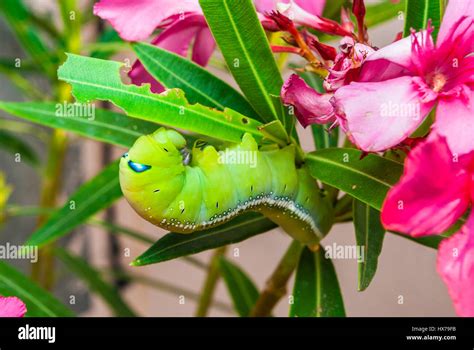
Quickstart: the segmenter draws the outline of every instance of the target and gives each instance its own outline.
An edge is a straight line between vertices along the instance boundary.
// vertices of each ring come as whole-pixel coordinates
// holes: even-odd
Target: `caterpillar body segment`
[[[305,166],[297,168],[295,164],[295,149],[293,145],[265,150],[259,148],[251,134],[244,134],[241,142],[220,150],[201,140],[196,141],[191,152],[187,151],[185,138],[174,130],[161,128],[152,134],[140,137],[129,151],[122,158],[120,164],[120,184],[125,197],[138,214],[155,225],[174,232],[189,233],[209,228],[226,222],[245,211],[258,211],[279,225],[294,238],[306,244],[316,243],[329,231],[331,223],[332,207]]]

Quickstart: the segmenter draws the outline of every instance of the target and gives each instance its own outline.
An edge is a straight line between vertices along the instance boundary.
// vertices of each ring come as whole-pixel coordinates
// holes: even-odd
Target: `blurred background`
[[[406,239],[387,233],[375,278],[365,292],[357,292],[357,260],[334,260],[348,316],[455,316],[447,290],[435,271],[436,261],[436,250],[413,243]],[[135,276],[130,282],[120,278],[111,278],[110,282],[117,286],[132,309],[142,316],[194,316],[198,294],[202,288],[206,271],[180,259],[144,267],[128,267],[131,261],[147,249],[148,245],[119,236],[112,236],[102,229],[82,227],[60,243],[83,257],[98,269],[121,271],[125,274],[132,271]],[[289,237],[278,228],[229,247],[227,254],[229,260],[244,268],[261,290],[290,242]],[[73,136],[66,157],[62,190],[59,203],[64,203],[70,194],[84,182],[95,175],[108,161],[121,155],[125,149],[112,148],[96,142]],[[111,312],[101,299],[92,294],[84,283],[58,263],[57,282],[54,293],[64,304],[69,304],[73,295],[76,302],[69,306],[82,316],[112,316]],[[38,203],[40,179],[37,173],[30,167],[21,162],[15,162],[13,154],[0,150],[1,171],[5,173],[7,181],[14,188],[10,202],[21,205],[34,205]],[[165,232],[140,218],[122,198],[115,206],[114,210],[103,215],[115,218],[117,223],[145,233],[154,240],[162,236]],[[16,217],[11,219],[0,229],[0,241],[20,245],[31,235],[36,225],[36,217]],[[403,19],[396,18],[369,30],[370,38],[375,46],[381,47],[391,42],[403,26]],[[26,56],[2,17],[0,18],[0,58],[15,57],[21,58]],[[352,223],[336,225],[323,241],[323,245],[356,245]],[[222,281],[219,280],[210,316],[234,316],[228,293]],[[43,14],[47,14],[52,22],[60,22],[54,0],[24,1],[30,7]],[[0,101],[20,101],[25,97],[0,73]],[[25,134],[21,136],[42,158],[46,158],[46,149],[36,138]],[[310,131],[299,128],[304,150],[310,151],[314,149]],[[289,299],[285,296],[274,311],[274,316],[287,316]],[[210,67],[213,72],[235,86],[230,76],[221,70]],[[26,262],[9,261],[28,274],[31,267]],[[201,262],[207,264],[212,252],[205,252],[194,256]],[[89,28],[82,34],[86,37],[96,35],[99,25]],[[132,63],[135,59],[131,52],[114,57],[117,61],[129,58]],[[50,89],[48,82],[40,79],[37,83],[44,89]],[[82,8],[91,10],[91,1],[81,1]],[[34,125],[38,133],[49,133],[47,129]],[[0,111],[1,118],[11,118]],[[293,282],[289,281],[288,296]],[[39,79],[33,75],[27,79]]]

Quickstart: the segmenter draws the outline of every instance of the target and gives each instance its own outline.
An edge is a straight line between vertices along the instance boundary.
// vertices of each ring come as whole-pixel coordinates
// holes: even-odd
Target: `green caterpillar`
[[[306,244],[317,243],[330,229],[332,207],[305,166],[297,168],[295,164],[295,147],[291,145],[281,148],[269,147],[260,149],[251,134],[244,134],[241,143],[232,145],[221,152],[202,140],[195,141],[191,154],[187,149],[185,138],[176,131],[160,128],[152,134],[139,137],[129,152],[123,155],[120,164],[120,184],[125,197],[138,214],[155,225],[174,232],[189,233],[219,225],[246,211],[258,211],[280,226],[296,239]]]

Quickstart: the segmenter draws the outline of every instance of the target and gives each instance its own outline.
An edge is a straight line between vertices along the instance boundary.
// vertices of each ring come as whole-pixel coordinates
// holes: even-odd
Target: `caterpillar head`
[[[160,128],[152,134],[139,137],[129,151],[123,155],[120,164],[120,183],[125,196],[127,197],[127,193],[135,193],[146,190],[151,185],[164,182],[184,172],[183,157],[182,151],[186,145],[186,139],[176,131]]]

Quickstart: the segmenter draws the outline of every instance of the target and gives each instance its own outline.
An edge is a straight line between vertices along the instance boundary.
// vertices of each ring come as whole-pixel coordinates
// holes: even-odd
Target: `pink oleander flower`
[[[198,0],[137,0],[133,1],[123,0],[102,0],[94,5],[94,14],[108,21],[124,40],[133,41],[146,40],[158,28],[165,28],[162,32],[152,40],[152,44],[180,55],[186,56],[192,42],[194,41],[192,59],[200,65],[206,65],[215,47],[215,43],[202,13]],[[147,73],[141,62],[136,61],[129,74],[133,84],[139,85],[150,82],[152,91],[157,92],[163,91],[163,87]]]
[[[316,91],[307,85],[304,80],[294,73],[285,83],[282,88],[281,93],[282,102],[286,105],[292,105],[294,108],[294,113],[304,128],[311,124],[321,124],[332,123],[336,121],[336,119],[333,105],[331,99],[334,97],[330,94],[321,94]]]
[[[434,132],[445,137],[449,146],[453,152],[463,154],[474,150],[472,139],[474,132],[473,96],[474,74],[473,38],[474,32],[474,1],[449,1],[440,29],[436,45],[434,45],[431,35],[433,28],[425,30],[393,43],[369,55],[362,67],[357,81],[338,89],[334,94],[342,127],[354,143],[361,149],[368,152],[381,151],[388,149],[400,143],[417,129],[432,109],[436,106],[436,120],[433,126]]]
[[[6,297],[0,296],[0,317],[23,317],[27,311],[26,306],[19,298],[15,297]]]
[[[334,64],[328,70],[329,74],[325,79],[323,85],[325,89],[328,93],[322,94],[316,91],[307,85],[302,78],[295,74],[290,77],[283,86],[281,92],[281,97],[284,104],[294,106],[297,119],[304,128],[313,123],[320,124],[333,123],[333,126],[339,122],[338,113],[335,103],[333,92],[342,86],[348,84],[357,78],[360,72],[360,68],[364,61],[370,54],[374,52],[374,49],[367,45],[355,42],[353,38],[349,37],[345,37],[341,39],[339,47],[340,51],[334,58]]]
[[[353,38],[349,37],[344,37],[340,42],[340,52],[336,57],[333,66],[327,70],[330,72],[324,82],[325,91],[332,92],[345,85],[357,79],[362,65],[368,56],[374,52],[374,49],[367,45],[355,42]]]
[[[296,0],[254,0],[258,13],[268,14],[272,11],[277,11],[287,17],[297,25],[314,29],[321,32],[334,35],[345,36],[352,35],[352,33],[336,22],[321,16],[326,1]],[[271,27],[264,26],[268,29],[271,29]]]
[[[450,227],[471,207],[471,214],[461,230],[440,243],[438,254],[437,269],[447,286],[457,312],[460,316],[474,316],[474,213],[472,209],[474,201],[474,150],[460,157],[450,150],[445,137],[434,133],[429,136],[428,140],[413,149],[409,154],[405,162],[404,173],[398,184],[390,190],[383,205],[381,219],[384,226],[389,230],[405,233],[413,237],[418,237],[442,233]],[[472,137],[470,142],[474,144]]]
[[[192,60],[203,66],[207,65],[216,45],[197,0],[102,0],[94,5],[94,14],[109,22],[124,40],[133,41],[144,40],[151,36],[156,29],[160,28],[164,30],[152,40],[152,44],[186,57],[192,42]],[[305,19],[318,20],[316,24],[321,23],[328,25],[320,16],[325,4],[325,0],[255,0],[254,2],[258,11],[262,12],[274,10],[278,5],[293,6],[297,9],[296,17]],[[163,87],[148,73],[140,62],[136,60],[129,74],[132,82],[137,85],[149,83],[153,92],[163,92]],[[265,18],[261,15],[261,19],[265,22]],[[286,11],[293,11],[293,8]]]

